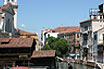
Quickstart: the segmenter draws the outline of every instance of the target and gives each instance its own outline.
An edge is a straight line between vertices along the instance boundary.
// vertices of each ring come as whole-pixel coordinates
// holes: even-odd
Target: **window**
[[[100,15],[100,19],[103,19],[102,16],[103,15]]]
[[[97,40],[97,35],[94,35],[94,40]]]
[[[104,16],[103,14],[103,18],[104,20]]]
[[[102,25],[99,26],[102,27]]]
[[[77,40],[77,43],[79,43],[79,40]]]
[[[50,37],[50,34],[48,34],[48,37]]]
[[[94,15],[94,19],[97,19],[96,15],[95,17]]]
[[[88,26],[86,26],[84,27],[85,31],[88,30]]]
[[[79,34],[77,34],[77,38],[79,38]]]
[[[104,41],[104,33],[103,35],[103,43]]]

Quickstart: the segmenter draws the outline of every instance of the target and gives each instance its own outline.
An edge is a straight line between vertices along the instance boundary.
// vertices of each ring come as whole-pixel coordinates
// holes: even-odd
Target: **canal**
[[[73,67],[73,69],[98,69],[90,66],[80,64],[72,63],[71,64]]]

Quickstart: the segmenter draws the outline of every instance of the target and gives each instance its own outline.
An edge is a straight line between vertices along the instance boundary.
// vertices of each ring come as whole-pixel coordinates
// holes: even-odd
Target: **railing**
[[[66,62],[57,62],[57,69],[68,69],[68,63]]]
[[[83,47],[88,48],[89,48],[88,45],[83,45]]]

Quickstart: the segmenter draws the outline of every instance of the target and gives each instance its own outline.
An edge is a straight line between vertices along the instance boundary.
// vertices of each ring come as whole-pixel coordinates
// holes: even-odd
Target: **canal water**
[[[80,64],[72,63],[71,64],[73,67],[73,69],[98,69],[90,66]]]

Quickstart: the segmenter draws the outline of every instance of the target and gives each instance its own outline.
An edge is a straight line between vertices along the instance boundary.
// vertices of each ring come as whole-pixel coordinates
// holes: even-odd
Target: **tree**
[[[70,47],[67,41],[67,40],[64,39],[59,37],[58,38],[52,37],[50,37],[46,39],[44,47],[43,46],[42,50],[56,50],[56,55],[62,57],[68,54],[68,53],[70,49]]]

